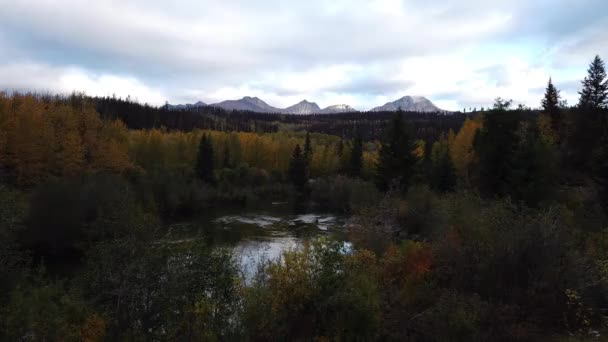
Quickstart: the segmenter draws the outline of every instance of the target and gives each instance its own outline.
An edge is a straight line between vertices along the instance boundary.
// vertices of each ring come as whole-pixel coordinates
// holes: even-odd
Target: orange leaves
[[[95,313],[94,313],[87,317],[80,329],[80,340],[84,342],[88,342],[103,341],[105,336],[106,326],[105,320]]]
[[[103,170],[122,171],[131,166],[128,155],[127,134],[126,127],[120,122],[102,122],[92,106],[84,106],[77,109],[59,100],[48,101],[34,95],[17,95],[9,97],[0,95],[0,160],[5,172],[19,185],[33,185],[51,176],[72,176],[87,171]]]
[[[401,287],[406,283],[422,279],[426,275],[431,271],[433,258],[431,247],[426,243],[411,241],[406,241],[404,246],[400,247],[393,244],[389,246],[382,260],[383,266],[382,272],[385,281]]]
[[[466,119],[458,133],[453,138],[450,136],[448,140],[450,145],[450,155],[459,177],[464,180],[468,186],[470,182],[470,171],[471,167],[474,162],[476,157],[473,144],[478,129],[480,129],[482,125],[481,120],[477,119]]]

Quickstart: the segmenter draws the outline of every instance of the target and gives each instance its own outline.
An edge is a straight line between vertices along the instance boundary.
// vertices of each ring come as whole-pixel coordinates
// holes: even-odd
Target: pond
[[[283,251],[296,248],[305,241],[316,237],[326,235],[341,239],[345,239],[344,229],[348,216],[319,212],[295,212],[288,203],[275,203],[264,209],[248,210],[240,208],[234,209],[211,210],[197,220],[171,224],[168,229],[164,240],[168,242],[178,242],[190,239],[203,239],[212,246],[231,248],[244,274],[249,277],[253,274],[262,260],[276,260]]]

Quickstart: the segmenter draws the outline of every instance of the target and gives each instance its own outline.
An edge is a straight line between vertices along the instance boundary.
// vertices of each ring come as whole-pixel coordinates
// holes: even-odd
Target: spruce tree
[[[361,137],[357,136],[354,141],[351,154],[350,165],[350,175],[353,177],[360,177],[361,175],[362,166],[363,162],[362,158],[363,150],[363,145]]]
[[[338,157],[342,157],[343,156],[344,148],[344,144],[343,137],[341,137],[336,149],[336,153]]]
[[[433,144],[431,152],[431,184],[432,188],[439,192],[449,192],[454,190],[457,181],[455,168],[450,153],[448,141],[443,136],[441,139]]]
[[[552,83],[552,79],[550,77],[546,90],[545,95],[541,103],[543,108],[543,112],[549,116],[551,121],[551,128],[556,138],[558,143],[559,143],[561,135],[561,123],[560,96],[559,92]]]
[[[540,204],[545,198],[550,198],[552,192],[555,187],[556,163],[556,153],[552,150],[550,145],[542,141],[538,128],[535,122],[531,121],[524,124],[525,129],[520,135],[512,158],[510,171],[507,176],[508,190],[506,194],[510,195],[512,199],[525,203],[526,205],[534,207]]]
[[[487,196],[506,195],[510,190],[510,186],[507,180],[512,170],[513,157],[517,147],[517,130],[520,124],[520,111],[507,111],[508,105],[505,105],[505,101],[498,98],[494,106],[494,110],[486,113],[483,122],[483,127],[479,132],[475,140],[475,149],[479,158],[479,171],[480,191]]]
[[[381,145],[376,173],[376,181],[377,185],[380,190],[388,190],[391,185],[396,183],[401,191],[406,191],[415,165],[418,159],[413,153],[415,145],[412,135],[411,128],[407,125],[403,118],[403,113],[400,108],[393,118],[388,129],[384,140]]]
[[[307,165],[306,160],[303,155],[300,147],[298,143],[295,148],[293,152],[292,157],[289,164],[288,176],[292,183],[299,189],[303,188],[307,181],[307,174],[306,169]]]
[[[303,157],[305,161],[305,170],[307,177],[310,175],[310,171],[312,162],[312,157],[313,153],[311,144],[310,135],[310,134],[307,130],[306,136],[303,154]]]
[[[604,63],[598,54],[593,60],[588,69],[588,74],[582,82],[583,89],[580,92],[579,107],[586,109],[604,109],[608,108],[608,81]]]
[[[196,163],[195,172],[198,178],[202,181],[208,183],[213,184],[215,183],[214,170],[214,154],[213,145],[210,137],[205,134],[203,134],[200,141],[199,146]]]
[[[230,149],[228,145],[226,145],[224,152],[223,168],[231,168],[232,166],[231,162]]]
[[[594,153],[601,141],[605,141],[608,133],[605,110],[608,106],[608,86],[604,64],[600,57],[596,56],[588,68],[588,74],[582,82],[582,86],[578,107],[576,110],[577,114],[574,118],[575,126],[574,134],[570,138],[568,142],[570,148],[572,152],[569,156],[569,160],[572,165],[580,168],[587,168],[592,167],[591,162]]]

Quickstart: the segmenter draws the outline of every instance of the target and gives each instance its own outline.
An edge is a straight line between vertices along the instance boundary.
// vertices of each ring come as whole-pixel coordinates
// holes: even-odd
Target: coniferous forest
[[[177,110],[140,104],[127,98],[0,92],[0,341],[542,341],[600,341],[608,336],[608,86],[605,62],[597,55],[580,84],[579,103],[567,107],[550,78],[537,110],[515,105],[511,100],[498,97],[492,108],[466,113],[380,112],[298,115],[226,111],[210,106]],[[275,206],[299,216],[304,223],[285,222],[273,238],[295,244],[260,258],[247,270],[226,222],[240,214]],[[252,222],[237,218],[253,244],[259,242],[259,232],[251,233],[260,219],[264,229],[281,223],[265,213]],[[328,227],[334,216],[307,219],[313,211],[341,217],[343,225]],[[183,228],[196,221],[196,231]]]

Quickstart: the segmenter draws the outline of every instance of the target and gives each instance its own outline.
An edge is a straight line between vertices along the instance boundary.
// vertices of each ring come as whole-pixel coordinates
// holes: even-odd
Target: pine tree
[[[560,96],[559,92],[552,83],[552,79],[550,78],[547,86],[545,96],[541,103],[545,114],[549,115],[551,123],[551,129],[556,140],[559,143],[561,135],[561,121]]]
[[[288,175],[293,184],[299,189],[303,188],[307,181],[307,174],[306,170],[307,164],[303,154],[298,143],[295,148],[292,155],[289,165]]]
[[[231,168],[232,166],[231,162],[230,149],[227,143],[224,150],[224,157],[223,164],[223,168]]]
[[[608,108],[608,81],[604,63],[598,54],[593,60],[588,69],[588,74],[582,82],[583,89],[580,92],[579,107],[587,109],[604,109]]]
[[[504,195],[510,192],[510,186],[507,180],[512,169],[513,156],[517,146],[517,130],[520,124],[520,115],[519,111],[507,111],[504,101],[499,98],[494,106],[494,110],[485,114],[483,123],[483,127],[475,140],[475,149],[479,157],[479,173],[480,189],[482,193],[488,196]]]
[[[210,137],[205,134],[203,134],[200,141],[197,158],[195,171],[198,178],[202,181],[208,183],[213,184],[215,183],[214,170],[214,156],[213,145]]]
[[[431,184],[434,189],[439,192],[448,192],[453,191],[456,185],[456,171],[450,153],[448,141],[442,137],[441,139],[433,144],[431,154]]]
[[[588,74],[582,82],[583,89],[579,92],[580,96],[576,117],[574,117],[575,127],[575,131],[570,137],[568,143],[572,151],[569,157],[571,164],[579,168],[586,168],[591,167],[590,162],[594,153],[601,141],[605,141],[608,134],[608,129],[607,116],[604,112],[608,105],[608,86],[604,64],[600,57],[596,56],[590,65],[588,70]]]
[[[535,122],[527,122],[524,126],[523,134],[520,134],[519,140],[512,158],[510,171],[507,177],[507,181],[509,185],[507,194],[511,196],[514,200],[523,202],[529,206],[536,206],[545,199],[551,197],[552,190],[555,188],[556,160],[556,155],[549,144],[542,141],[538,127]]]
[[[362,166],[363,160],[362,162],[363,147],[362,138],[358,135],[355,139],[353,145],[351,154],[350,165],[350,175],[353,177],[361,177]]]
[[[336,149],[336,153],[338,157],[342,157],[343,156],[344,148],[344,144],[343,137],[341,137]]]
[[[386,138],[381,144],[376,173],[376,182],[379,189],[386,190],[395,182],[398,184],[400,190],[404,191],[406,190],[415,165],[417,161],[417,157],[413,153],[416,147],[412,135],[410,127],[407,126],[403,118],[403,113],[400,108],[395,115],[387,131]]]
[[[303,156],[304,154],[304,158],[307,162],[307,165],[310,166],[310,161],[311,163],[313,153],[311,143],[310,137],[310,133],[308,132],[307,131],[305,142]]]

